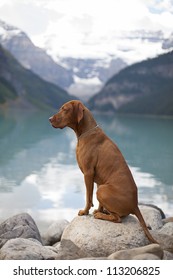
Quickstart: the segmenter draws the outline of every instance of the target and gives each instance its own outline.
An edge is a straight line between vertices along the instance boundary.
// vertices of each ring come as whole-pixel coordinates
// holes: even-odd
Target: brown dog
[[[48,119],[54,128],[63,128],[68,126],[73,129],[76,134],[78,140],[76,154],[79,167],[83,173],[86,187],[86,205],[84,209],[79,211],[78,215],[88,215],[90,209],[93,205],[93,192],[94,182],[97,183],[97,198],[99,202],[99,206],[97,210],[94,211],[94,217],[98,219],[108,220],[114,222],[121,222],[121,218],[130,214],[136,215],[146,235],[151,242],[156,243],[149,231],[138,207],[137,188],[131,173],[122,154],[118,148],[105,134],[99,126],[98,126],[91,113],[80,101],[75,100],[66,103],[62,106],[57,114],[56,114]]]

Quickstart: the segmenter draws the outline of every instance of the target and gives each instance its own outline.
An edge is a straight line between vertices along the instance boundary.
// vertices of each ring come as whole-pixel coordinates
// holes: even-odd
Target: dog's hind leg
[[[105,211],[95,211],[94,213],[94,217],[97,219],[101,219],[110,221],[118,223],[122,222],[121,221],[121,216],[125,216],[123,215],[120,216],[122,204],[120,208],[120,203],[116,197],[114,188],[110,185],[102,185],[97,189],[97,193],[96,193],[98,201],[99,201],[99,205],[102,205],[102,208],[106,210],[106,213],[103,212]]]
[[[94,218],[99,219],[106,220],[117,223],[121,223],[121,218],[115,213],[106,214],[101,212],[96,212],[98,213],[94,213]]]

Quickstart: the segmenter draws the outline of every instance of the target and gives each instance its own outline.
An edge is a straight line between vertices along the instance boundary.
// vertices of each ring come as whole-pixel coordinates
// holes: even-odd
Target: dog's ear
[[[84,108],[80,102],[78,105],[77,117],[77,121],[78,123],[83,119],[84,113]]]

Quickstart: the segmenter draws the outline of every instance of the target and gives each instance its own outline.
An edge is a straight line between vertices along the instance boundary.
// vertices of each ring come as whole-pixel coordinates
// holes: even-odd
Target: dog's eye
[[[65,111],[65,108],[63,107],[61,107],[59,111]]]
[[[64,113],[66,113],[70,110],[67,108],[66,108],[63,107],[62,109]]]

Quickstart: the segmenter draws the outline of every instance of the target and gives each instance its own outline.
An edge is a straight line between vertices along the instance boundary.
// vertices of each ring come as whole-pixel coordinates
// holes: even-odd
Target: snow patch
[[[80,78],[77,76],[72,77],[74,78],[75,83],[79,83],[85,85],[102,85],[102,82],[100,81],[98,77],[88,78]]]

